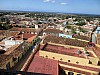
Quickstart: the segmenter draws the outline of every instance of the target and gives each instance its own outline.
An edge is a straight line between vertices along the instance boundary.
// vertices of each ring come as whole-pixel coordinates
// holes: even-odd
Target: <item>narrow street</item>
[[[11,70],[18,71],[20,71],[23,66],[27,60],[30,55],[32,51],[28,51],[22,58]]]
[[[18,71],[20,71],[23,66],[32,52],[32,50],[28,50],[24,56],[22,58],[11,70]],[[43,40],[39,39],[37,42],[37,45],[41,43],[40,42]]]

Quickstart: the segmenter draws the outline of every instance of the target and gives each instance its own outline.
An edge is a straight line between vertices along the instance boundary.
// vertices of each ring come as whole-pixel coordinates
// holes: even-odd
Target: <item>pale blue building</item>
[[[72,35],[60,34],[59,33],[59,37],[71,38],[70,39],[72,38]]]

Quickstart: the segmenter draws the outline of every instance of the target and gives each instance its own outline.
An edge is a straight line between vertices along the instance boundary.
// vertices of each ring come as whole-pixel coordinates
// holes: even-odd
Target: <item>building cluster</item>
[[[99,23],[98,19],[94,19],[93,21],[89,21],[89,22],[84,18],[81,19],[83,20],[76,20],[75,16],[74,18],[62,19],[56,16],[57,17],[48,17],[44,19],[45,18],[36,18],[36,15],[39,15],[35,13],[35,17],[27,17],[24,15],[4,15],[4,17],[7,17],[10,21],[10,25],[14,26],[10,29],[6,30],[0,30],[0,69],[3,69],[10,70],[16,66],[21,66],[16,64],[22,62],[23,64],[23,57],[27,56],[30,52],[30,54],[27,60],[24,64],[20,70],[21,72],[32,73],[38,73],[44,75],[42,74],[59,75],[100,75],[100,26],[97,24]],[[75,24],[82,23],[85,22],[85,25],[79,26]]]
[[[38,35],[40,31],[41,30],[37,30],[33,28],[34,29],[30,28],[13,28],[9,30],[4,30],[2,31],[1,29],[0,34],[0,36],[3,36],[1,37],[0,38],[1,42],[0,40],[0,69],[8,69],[13,68],[16,64],[17,63],[18,63],[23,56],[29,51],[31,51],[34,45],[38,43],[37,41],[39,38],[38,39]]]

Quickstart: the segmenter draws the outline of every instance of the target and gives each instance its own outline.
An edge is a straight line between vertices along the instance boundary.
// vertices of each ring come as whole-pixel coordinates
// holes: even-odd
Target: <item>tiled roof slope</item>
[[[88,42],[83,41],[75,39],[66,38],[53,36],[47,35],[49,36],[46,36],[43,42],[44,43],[49,42],[56,43],[60,44],[69,45],[75,46],[84,47],[88,46]]]
[[[59,72],[58,71],[59,67],[58,69],[58,61],[57,60],[47,59],[49,58],[44,58],[37,56],[35,56],[29,66],[27,70],[27,72],[32,72],[41,73],[54,75],[58,75]]]
[[[90,37],[88,36],[79,35],[75,34],[74,36],[73,34],[73,38],[76,38],[84,40],[90,41]]]

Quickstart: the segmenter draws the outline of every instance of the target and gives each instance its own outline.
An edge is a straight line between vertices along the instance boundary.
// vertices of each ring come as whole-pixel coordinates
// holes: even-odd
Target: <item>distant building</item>
[[[49,29],[45,29],[43,32],[43,36],[47,35],[58,36],[59,36],[60,33],[62,33],[64,32],[58,29],[53,29],[47,28]]]
[[[96,31],[94,31],[98,34],[100,34],[100,27],[97,27]]]
[[[59,34],[59,37],[70,38],[72,38],[72,35],[71,35]]]

